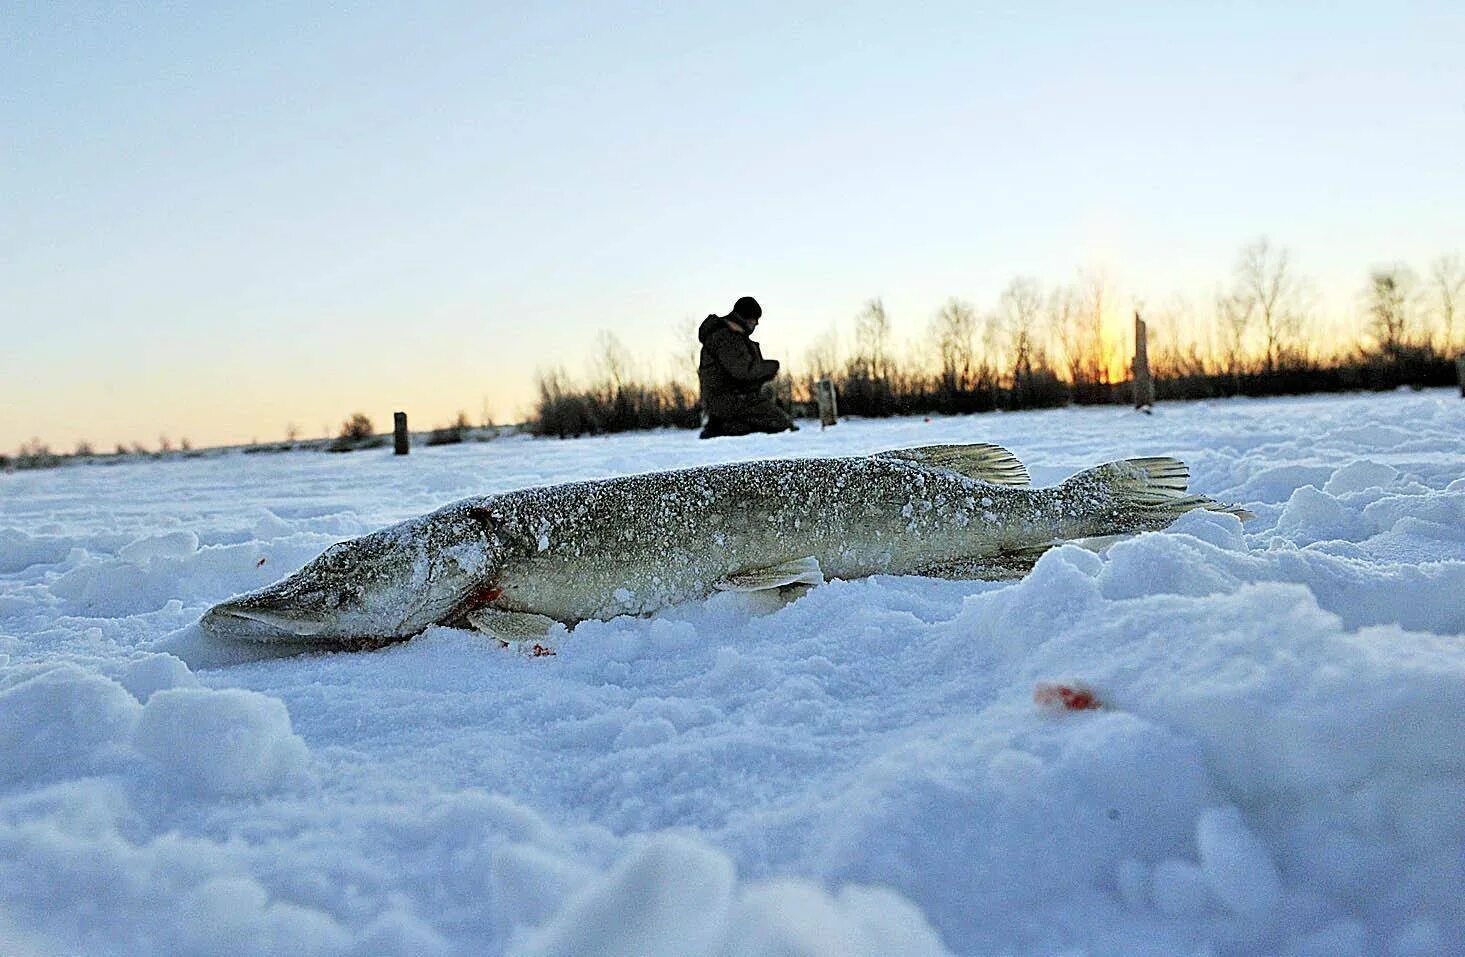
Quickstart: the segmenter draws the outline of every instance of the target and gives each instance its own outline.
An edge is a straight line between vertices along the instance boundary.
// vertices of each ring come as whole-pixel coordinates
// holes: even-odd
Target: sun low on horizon
[[[531,6],[150,8],[57,3],[14,9],[0,22],[0,125],[8,154],[0,169],[0,452],[38,443],[56,450],[206,446],[332,435],[358,411],[384,431],[400,409],[416,429],[532,418],[544,374],[589,382],[609,340],[645,380],[685,379],[696,356],[695,323],[749,294],[763,302],[762,350],[801,377],[821,351],[853,356],[856,318],[875,300],[889,316],[889,351],[921,370],[939,365],[933,332],[944,303],[970,304],[975,348],[1006,363],[1004,292],[1026,276],[1043,292],[1043,354],[1062,367],[1050,306],[1055,295],[1105,282],[1099,314],[1106,376],[1127,377],[1136,309],[1186,349],[1219,351],[1216,326],[1242,252],[1264,236],[1285,260],[1306,320],[1294,334],[1311,354],[1348,350],[1364,323],[1370,273],[1386,266],[1416,279],[1418,330],[1444,352],[1465,345],[1441,323],[1430,277],[1465,248],[1463,11],[1457,4],[1087,5],[821,5],[760,3],[673,9],[638,3]]]

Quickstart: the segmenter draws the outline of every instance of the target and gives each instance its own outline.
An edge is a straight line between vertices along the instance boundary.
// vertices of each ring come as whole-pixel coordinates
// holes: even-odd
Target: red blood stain
[[[487,606],[502,597],[504,591],[495,583],[490,583],[477,590],[470,599],[469,608]]]
[[[1055,711],[1074,710],[1095,710],[1104,707],[1103,703],[1092,689],[1080,683],[1038,682],[1035,687],[1033,696],[1035,704],[1046,709]]]
[[[551,648],[535,642],[530,649],[530,653],[532,657],[556,656],[557,652]],[[510,642],[500,639],[498,639],[501,648],[506,649],[510,648]]]

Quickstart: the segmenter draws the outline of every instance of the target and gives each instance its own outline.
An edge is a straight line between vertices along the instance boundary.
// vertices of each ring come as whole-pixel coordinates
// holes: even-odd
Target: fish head
[[[491,572],[493,541],[484,526],[467,518],[434,514],[331,546],[323,554],[282,580],[212,607],[199,622],[205,629],[217,635],[261,641],[295,641],[317,644],[351,640],[406,638],[447,616]]]

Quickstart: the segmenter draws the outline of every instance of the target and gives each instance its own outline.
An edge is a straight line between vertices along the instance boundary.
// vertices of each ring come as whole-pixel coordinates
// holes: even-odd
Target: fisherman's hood
[[[699,341],[705,343],[712,334],[718,330],[734,331],[728,325],[730,317],[720,316],[713,314],[707,316],[701,324],[698,330]],[[747,335],[746,331],[741,333]]]

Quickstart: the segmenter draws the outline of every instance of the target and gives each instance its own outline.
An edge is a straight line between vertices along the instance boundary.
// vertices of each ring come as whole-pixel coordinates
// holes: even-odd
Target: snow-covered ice
[[[1151,418],[1113,407],[842,424],[834,430],[700,443],[687,433],[419,448],[412,453],[237,455],[0,475],[0,952],[7,954],[883,955],[900,954],[1463,954],[1465,943],[1465,400],[1439,392],[1161,405]],[[1114,457],[1173,453],[1190,464],[1194,489],[1248,506],[1256,520],[1193,512],[1171,529],[1118,542],[1101,554],[1065,545],[1014,584],[885,577],[830,583],[783,607],[761,596],[725,593],[648,618],[584,623],[548,658],[524,658],[466,632],[439,627],[382,651],[271,658],[212,667],[191,629],[209,604],[284,576],[332,543],[465,497],[539,484],[746,458],[845,454],[960,440],[1000,442],[1024,460],[1040,486]],[[1034,687],[1056,680],[1092,688],[1104,707],[1065,713],[1034,703]]]

